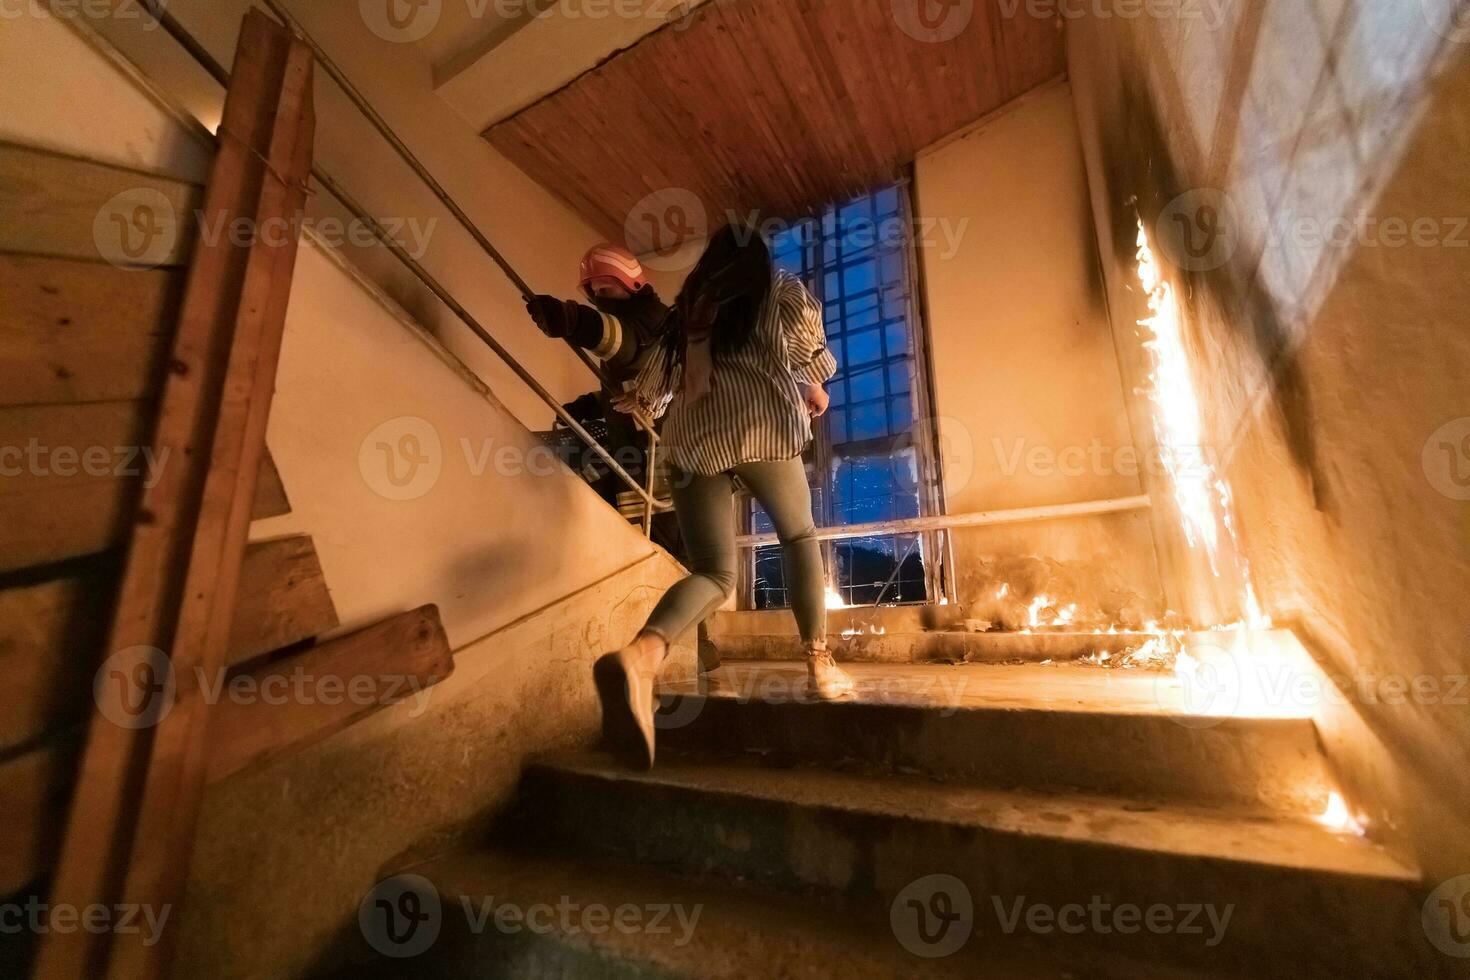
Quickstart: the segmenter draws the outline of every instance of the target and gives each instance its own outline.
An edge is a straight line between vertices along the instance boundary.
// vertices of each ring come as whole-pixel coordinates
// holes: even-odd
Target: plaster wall
[[[1047,86],[921,154],[915,164],[919,256],[927,315],[947,505],[950,513],[1036,507],[1136,496],[1144,493],[1098,266],[1087,185],[1069,84]],[[961,601],[987,606],[1003,582],[1077,601],[1114,619],[1126,607],[1151,618],[1163,611],[1148,521],[1137,513],[954,532]]]
[[[1219,17],[1083,18],[1069,23],[1069,56],[1108,291],[1122,349],[1137,343],[1128,328],[1143,313],[1133,254],[1141,218],[1178,296],[1211,448],[1234,493],[1239,549],[1266,613],[1294,630],[1338,689],[1282,692],[1315,712],[1329,750],[1370,833],[1419,861],[1429,884],[1470,870],[1470,783],[1462,763],[1470,732],[1465,696],[1470,520],[1467,498],[1470,337],[1462,325],[1470,288],[1462,217],[1470,212],[1464,161],[1470,145],[1470,53],[1453,27],[1453,3],[1382,4],[1278,0],[1222,3]],[[1181,561],[1178,592],[1201,617],[1239,602],[1239,584]],[[1138,383],[1139,358],[1124,357],[1129,384]]]

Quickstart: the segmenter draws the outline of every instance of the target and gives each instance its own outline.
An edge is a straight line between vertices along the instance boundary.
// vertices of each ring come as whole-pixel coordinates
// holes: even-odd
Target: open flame
[[[1334,790],[1329,793],[1329,799],[1324,812],[1315,818],[1318,823],[1338,833],[1351,834],[1362,837],[1366,835],[1366,820],[1352,813],[1342,795]]]

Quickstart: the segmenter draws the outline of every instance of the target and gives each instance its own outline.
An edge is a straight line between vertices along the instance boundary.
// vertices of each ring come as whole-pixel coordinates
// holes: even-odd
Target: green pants
[[[644,630],[661,636],[671,645],[724,604],[736,586],[737,560],[733,503],[737,476],[769,514],[783,549],[786,585],[803,642],[826,640],[825,578],[820,546],[815,537],[810,491],[800,456],[785,461],[743,463],[730,471],[712,476],[693,476],[675,473],[674,505],[692,573],[668,590],[650,616]]]

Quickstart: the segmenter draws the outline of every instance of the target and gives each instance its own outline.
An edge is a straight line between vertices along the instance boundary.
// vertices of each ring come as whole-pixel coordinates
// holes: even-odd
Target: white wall
[[[579,258],[601,235],[502,157],[433,91],[431,67],[422,46],[383,39],[368,27],[356,2],[289,1],[287,6],[481,229],[537,291],[573,295]],[[403,228],[398,238],[505,347],[563,402],[595,388],[594,379],[563,344],[546,340],[531,324],[516,290],[439,202],[349,102],[324,71],[318,70],[316,161],[379,218]],[[482,378],[515,415],[532,428],[548,428],[553,414],[466,327],[379,245],[348,245],[343,250]],[[140,17],[113,17],[88,21],[200,118],[218,123],[223,94],[169,36]],[[170,0],[169,10],[226,68],[231,64],[239,26],[251,0]],[[346,218],[346,213],[323,188],[308,204],[311,219]]]
[[[934,409],[939,419],[946,497],[950,514],[1136,497],[1144,490],[1130,457],[1134,446],[1095,251],[1084,168],[1069,85],[1058,83],[1039,90],[921,154],[915,164],[918,227],[930,240],[919,248],[934,372]],[[1072,590],[1063,601],[1080,600],[1114,616],[1127,604],[1151,615],[1162,611],[1147,519],[1133,513],[997,529],[967,529],[954,532],[962,602],[991,598],[1002,581],[1017,589],[1020,571],[1063,566],[1071,571],[1039,589]]]
[[[1082,18],[1069,26],[1069,55],[1115,325],[1143,316],[1132,253],[1139,219],[1151,229],[1165,273],[1178,294],[1208,430],[1234,492],[1241,543],[1266,612],[1296,630],[1324,670],[1346,691],[1304,692],[1290,706],[1315,712],[1325,741],[1372,835],[1417,859],[1433,883],[1470,870],[1470,785],[1463,762],[1470,720],[1463,702],[1470,572],[1470,512],[1453,478],[1467,460],[1458,439],[1470,417],[1470,334],[1464,329],[1470,246],[1456,243],[1457,216],[1470,214],[1464,162],[1470,149],[1470,50],[1452,28],[1453,0],[1398,4],[1276,0],[1272,4],[1226,3],[1219,23]],[[1204,215],[1220,248],[1192,256],[1170,232],[1188,226],[1205,242]],[[1406,234],[1419,219],[1430,219],[1430,234],[1416,242]],[[1404,238],[1388,238],[1390,219],[1404,223]]]

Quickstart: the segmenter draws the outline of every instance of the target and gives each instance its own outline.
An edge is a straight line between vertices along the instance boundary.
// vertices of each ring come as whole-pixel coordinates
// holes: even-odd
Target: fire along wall
[[[267,440],[290,498],[293,513],[254,525],[253,538],[310,533],[344,631],[429,603],[437,603],[457,659],[450,679],[292,757],[211,786],[201,821],[183,924],[179,976],[262,977],[298,975],[355,926],[356,906],[384,864],[409,847],[471,826],[507,801],[526,755],[591,741],[599,717],[590,679],[593,657],[626,641],[680,569],[569,472],[531,454],[537,443],[500,400],[337,251],[310,236],[299,254]],[[0,50],[13,82],[0,88],[0,139],[192,181],[203,181],[213,152],[209,143],[71,26],[53,17],[27,15],[4,21]],[[424,464],[410,476],[407,458],[385,459],[380,448],[416,436]],[[574,269],[583,244],[579,233],[556,241],[553,259]],[[549,227],[573,224],[552,200],[527,184]]]
[[[1084,168],[1070,86],[1058,81],[919,155],[915,165],[919,255],[929,333],[946,502],[950,514],[1094,502],[1141,495],[1141,461],[1135,452],[1097,258]],[[1041,593],[1079,606],[1078,621],[1138,624],[1163,612],[1148,516],[1133,512],[954,531],[959,597],[978,616],[1016,626],[1016,611]]]
[[[1181,4],[1172,16],[1086,17],[1068,22],[1069,66],[1081,126],[1105,276],[1129,387],[1141,384],[1133,323],[1145,314],[1133,256],[1141,216],[1178,297],[1212,453],[1234,494],[1239,546],[1266,612],[1296,632],[1335,685],[1276,692],[1313,712],[1372,834],[1418,857],[1432,883],[1470,870],[1470,778],[1463,763],[1470,727],[1466,690],[1470,553],[1470,337],[1463,320],[1470,297],[1470,187],[1464,167],[1470,146],[1470,46],[1452,18],[1453,2],[1386,4],[1275,0],[1270,3]],[[1198,619],[1239,604],[1239,584],[1212,580],[1200,566],[1178,563],[1169,587]]]

